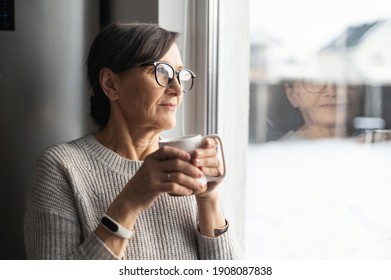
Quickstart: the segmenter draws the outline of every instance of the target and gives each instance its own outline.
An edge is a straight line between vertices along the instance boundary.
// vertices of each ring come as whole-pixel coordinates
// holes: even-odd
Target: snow
[[[250,144],[248,151],[245,253],[246,259],[391,259],[391,141],[373,144],[365,144],[342,140],[316,140],[299,142],[271,142],[264,144]]]

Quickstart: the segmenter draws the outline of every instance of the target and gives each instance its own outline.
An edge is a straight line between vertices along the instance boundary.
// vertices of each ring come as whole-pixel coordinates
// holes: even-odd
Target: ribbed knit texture
[[[114,199],[143,163],[142,161],[133,161],[125,159],[99,143],[91,133],[81,138],[72,142],[55,145],[43,152],[37,162],[32,182],[30,195],[25,218],[25,240],[27,259],[113,259],[117,258],[94,233],[100,218]],[[238,259],[238,254],[235,246],[230,236],[230,231],[216,238],[211,238],[201,235],[197,229],[197,208],[194,196],[174,197],[162,193],[157,199],[151,208],[142,212],[136,222],[135,227],[135,234],[129,241],[125,254],[125,259]]]

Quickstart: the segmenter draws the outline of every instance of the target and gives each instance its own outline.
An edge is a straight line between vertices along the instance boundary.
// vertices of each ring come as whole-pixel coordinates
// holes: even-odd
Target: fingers
[[[195,166],[190,162],[179,159],[166,159],[168,160],[160,161],[158,165],[158,166],[160,170],[167,172],[179,172],[191,177],[195,178],[199,178],[203,175],[199,168]]]
[[[168,176],[165,175],[164,181],[165,179],[166,181],[163,185],[164,191],[165,191],[171,194],[182,195],[189,195],[199,191],[203,189],[204,186],[195,178],[189,176],[181,172],[170,172],[165,174],[171,174]]]
[[[220,166],[220,162],[218,158],[216,157],[210,157],[206,158],[193,158],[191,163],[198,167],[204,167],[217,168]]]
[[[166,172],[167,176],[167,181],[163,183],[163,190],[171,195],[178,196],[183,196],[190,195],[194,193],[196,187],[191,188],[188,183],[183,183],[184,179],[179,178],[180,173],[172,172]]]
[[[192,189],[196,189],[200,187],[200,183],[196,180],[203,176],[203,172],[198,168],[192,164],[178,159],[171,159],[163,162],[160,162],[161,166],[161,170],[162,170],[170,174],[170,182],[174,182],[176,183]]]
[[[217,177],[222,176],[223,173],[221,169],[220,171],[220,168],[215,168],[201,167],[200,169],[202,170],[205,175],[213,177]]]
[[[202,148],[195,150],[192,159],[190,154],[180,149],[169,146],[164,146],[160,148],[155,152],[149,155],[147,161],[153,162],[154,170],[158,170],[158,183],[160,191],[178,195],[188,195],[202,191],[206,186],[197,180],[205,174],[209,176],[218,176],[222,173],[219,170],[220,163],[217,157],[217,150],[216,148],[218,143],[214,138],[209,138],[204,141]]]
[[[218,141],[216,139],[212,138],[207,138],[204,142],[202,148],[196,149],[193,153],[193,158],[215,157],[217,154]]]
[[[203,148],[198,149],[193,153],[193,157],[191,161],[193,164],[202,170],[204,174],[208,176],[217,177],[221,176],[224,172],[219,160],[217,148],[219,143],[217,139],[213,138],[207,138],[203,144]]]
[[[162,188],[161,191],[168,192],[171,194],[182,195],[189,195],[203,187],[198,181],[197,179],[202,177],[203,175],[202,171],[191,163],[190,162],[191,157],[189,153],[174,147],[165,146],[162,147],[156,152],[152,154],[150,159],[155,162],[155,169],[159,170],[160,174],[160,184]]]
[[[200,167],[206,167],[215,168],[219,167],[220,163],[220,162],[217,157],[217,150],[218,142],[216,139],[212,138],[207,138],[205,142],[204,140],[203,147],[203,148],[196,149],[193,154],[192,162],[195,166]]]
[[[191,155],[185,151],[182,150],[171,146],[164,146],[160,148],[155,152],[151,154],[150,155],[151,158],[158,160],[176,159],[180,159],[184,161],[190,161],[191,157]]]
[[[213,137],[209,138],[208,138],[204,141],[203,146],[205,148],[216,148],[218,146],[219,142],[216,138],[211,138]]]

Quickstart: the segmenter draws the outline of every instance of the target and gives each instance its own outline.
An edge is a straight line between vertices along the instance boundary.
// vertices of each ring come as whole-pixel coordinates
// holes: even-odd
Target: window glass
[[[286,259],[366,259],[370,258],[387,259],[391,258],[391,190],[390,186],[391,146],[391,29],[391,13],[389,0],[363,0],[353,2],[348,0],[318,0],[284,1],[250,0],[250,15],[251,43],[249,135],[247,181],[247,213],[245,254],[247,258]]]

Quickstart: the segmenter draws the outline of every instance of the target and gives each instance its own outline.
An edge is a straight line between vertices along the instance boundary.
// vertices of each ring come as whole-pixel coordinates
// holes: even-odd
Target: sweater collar
[[[81,142],[84,147],[91,156],[96,160],[104,164],[118,172],[124,174],[133,175],[141,166],[144,161],[134,160],[129,160],[122,157],[110,149],[100,143],[92,133],[90,133],[83,137]]]

